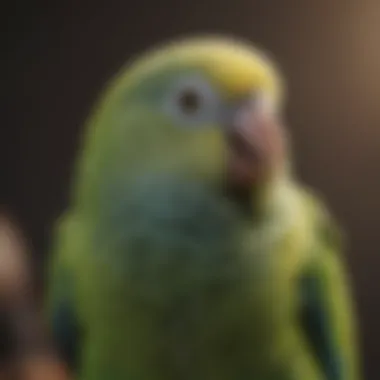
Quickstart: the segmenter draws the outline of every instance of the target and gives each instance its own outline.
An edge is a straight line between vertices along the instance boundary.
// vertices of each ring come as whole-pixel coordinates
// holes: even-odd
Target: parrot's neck
[[[233,201],[238,207],[242,213],[252,220],[258,222],[261,220],[265,219],[271,214],[274,209],[274,207],[280,199],[281,195],[281,191],[289,182],[288,176],[281,176],[258,186],[256,186],[246,191],[226,190],[227,197]]]
[[[230,200],[238,207],[243,214],[253,221],[258,222],[265,220],[275,211],[283,200],[283,196],[284,190],[290,187],[294,184],[294,176],[293,172],[292,161],[290,158],[285,158],[273,173],[264,180],[249,187],[233,187],[227,186],[225,189],[225,193]]]

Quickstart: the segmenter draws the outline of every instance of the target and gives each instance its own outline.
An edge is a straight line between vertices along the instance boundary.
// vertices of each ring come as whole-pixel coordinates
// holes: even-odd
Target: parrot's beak
[[[270,176],[278,163],[282,160],[284,145],[281,126],[278,117],[274,111],[272,105],[265,100],[252,102],[246,102],[235,110],[232,120],[226,132],[227,142],[227,181],[228,187],[243,191],[251,189],[255,184],[259,184]]]

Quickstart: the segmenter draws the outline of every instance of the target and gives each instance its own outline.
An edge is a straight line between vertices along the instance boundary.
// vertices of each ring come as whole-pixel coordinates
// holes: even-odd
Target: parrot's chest
[[[96,362],[97,372],[114,373],[114,380],[125,379],[118,374],[128,374],[150,380],[177,380],[212,379],[225,380],[267,378],[281,368],[283,350],[280,346],[287,332],[285,320],[290,311],[289,296],[290,284],[268,258],[270,252],[258,251],[258,247],[247,249],[238,244],[240,252],[236,250],[235,239],[226,240],[221,244],[211,244],[203,246],[198,239],[187,241],[182,236],[178,242],[154,242],[139,253],[146,256],[139,259],[131,257],[123,270],[120,264],[117,272],[113,272],[113,278],[106,274],[111,267],[103,266],[101,271],[109,280],[107,289],[99,290],[104,303],[97,303],[97,319],[91,327],[94,331],[88,354],[94,349],[92,362]],[[112,358],[104,358],[104,351],[113,353]],[[116,305],[109,309],[108,304]]]
[[[287,333],[286,326],[291,307],[289,293],[291,289],[291,275],[282,264],[286,254],[281,247],[282,232],[265,229],[254,229],[234,210],[204,194],[182,198],[183,194],[176,194],[178,198],[163,204],[146,205],[133,202],[122,224],[119,218],[105,240],[100,232],[95,231],[93,239],[93,253],[88,267],[94,272],[91,278],[107,278],[107,285],[88,283],[88,294],[97,294],[92,310],[86,310],[92,316],[90,348],[86,351],[98,368],[116,374],[113,378],[119,380],[118,373],[129,373],[133,377],[155,379],[223,379],[250,378],[267,375],[275,367],[281,353],[275,348]],[[104,351],[112,352],[112,359],[104,359]]]

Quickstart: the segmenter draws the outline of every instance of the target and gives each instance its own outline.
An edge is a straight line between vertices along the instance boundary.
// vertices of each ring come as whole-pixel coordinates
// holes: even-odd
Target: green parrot
[[[59,221],[49,270],[48,293],[49,319],[58,349],[77,380],[355,380],[360,378],[354,307],[341,253],[343,249],[339,229],[321,200],[297,180],[292,170],[289,139],[283,124],[284,85],[281,74],[272,61],[250,44],[227,37],[207,36],[176,41],[149,51],[126,66],[111,82],[88,121],[83,148],[76,167],[69,207]]]

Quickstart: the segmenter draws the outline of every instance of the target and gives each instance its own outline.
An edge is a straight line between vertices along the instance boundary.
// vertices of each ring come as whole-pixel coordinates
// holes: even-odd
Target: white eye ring
[[[177,82],[171,90],[166,106],[167,111],[179,121],[189,124],[204,123],[212,121],[216,117],[219,105],[219,99],[216,93],[206,79],[197,75],[193,75],[193,76],[182,78]]]

